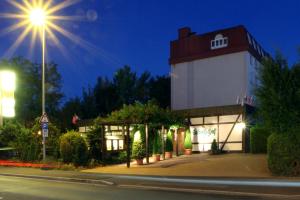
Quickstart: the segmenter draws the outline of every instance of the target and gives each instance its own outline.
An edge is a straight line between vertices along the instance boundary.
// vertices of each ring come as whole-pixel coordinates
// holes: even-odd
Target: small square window
[[[214,47],[215,45],[215,41],[213,41],[215,40],[211,41],[211,47]]]

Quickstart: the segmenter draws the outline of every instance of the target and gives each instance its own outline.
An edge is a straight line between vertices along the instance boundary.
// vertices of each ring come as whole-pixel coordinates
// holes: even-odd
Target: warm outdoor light
[[[30,48],[31,51],[34,48],[37,37],[41,38],[42,53],[41,51],[42,71],[42,115],[43,123],[41,120],[41,126],[45,132],[43,132],[43,159],[45,162],[46,154],[46,137],[48,137],[48,121],[45,108],[46,102],[46,82],[45,66],[46,60],[46,34],[48,34],[50,39],[58,46],[59,50],[64,51],[65,49],[59,42],[58,38],[53,31],[55,31],[75,42],[79,44],[81,40],[70,32],[65,30],[54,22],[58,20],[73,20],[75,17],[67,16],[59,16],[54,13],[79,2],[78,0],[66,0],[56,4],[51,0],[46,1],[42,0],[37,1],[35,0],[31,1],[27,0],[20,1],[14,0],[8,0],[6,1],[20,11],[17,13],[0,13],[0,16],[5,18],[18,19],[19,22],[10,26],[3,30],[6,34],[24,27],[24,30],[4,55],[6,57],[10,57],[30,33],[32,33]],[[1,99],[0,114],[0,124],[1,126],[2,116],[14,116],[14,99],[10,97],[14,97],[8,92],[9,98],[3,97],[4,93],[0,95]],[[13,88],[14,85],[8,83],[5,77],[2,81],[2,86]]]
[[[31,10],[29,14],[29,18],[32,25],[37,26],[44,26],[46,23],[46,14],[45,10],[44,10],[41,8],[35,8]]]
[[[1,118],[1,122],[0,123],[2,123],[2,117],[14,117],[15,115],[15,101],[14,97],[16,77],[15,73],[10,71],[1,71],[0,74],[0,90],[1,110],[1,114],[0,112]]]
[[[238,122],[237,127],[240,129],[245,129],[246,128],[246,124],[243,122],[239,123]]]

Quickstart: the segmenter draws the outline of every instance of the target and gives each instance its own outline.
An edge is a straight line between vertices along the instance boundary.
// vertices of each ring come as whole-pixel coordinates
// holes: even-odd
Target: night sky
[[[297,50],[300,45],[300,18],[299,14],[300,0],[248,0],[243,1],[233,0],[206,0],[87,0],[82,0],[81,2],[58,12],[58,15],[74,15],[85,16],[83,20],[57,22],[60,26],[78,36],[84,40],[85,48],[56,33],[61,43],[67,49],[66,56],[62,54],[52,42],[48,42],[48,48],[47,59],[59,63],[59,71],[62,75],[63,81],[63,91],[67,98],[82,94],[82,87],[93,86],[98,76],[106,76],[111,78],[116,70],[126,64],[132,67],[134,71],[141,73],[146,70],[155,75],[167,75],[169,70],[168,60],[169,54],[169,41],[177,38],[177,29],[184,26],[190,26],[197,34],[243,24],[265,49],[273,55],[276,49],[282,51],[291,64],[298,60]],[[3,58],[5,53],[20,34],[21,29],[7,35],[1,35],[3,29],[16,21],[0,18],[0,56]],[[35,61],[40,62],[40,48],[37,46],[30,55],[29,44],[30,38],[29,36],[13,55],[21,55]],[[0,0],[0,13],[16,12],[18,11],[4,0]]]

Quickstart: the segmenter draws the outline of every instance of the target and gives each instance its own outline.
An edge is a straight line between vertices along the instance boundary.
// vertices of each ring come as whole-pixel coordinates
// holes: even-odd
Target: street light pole
[[[45,104],[45,48],[46,44],[45,37],[45,25],[43,25],[42,28],[42,116],[46,115]],[[46,159],[46,138],[44,134],[42,135],[43,139],[43,160],[45,163]]]

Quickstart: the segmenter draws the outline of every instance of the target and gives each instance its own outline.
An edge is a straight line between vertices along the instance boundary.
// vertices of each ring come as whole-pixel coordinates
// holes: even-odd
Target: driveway
[[[139,166],[132,162],[132,167],[128,169],[125,164],[102,167],[92,169],[84,170],[84,172],[101,173],[124,174],[149,175],[170,176],[182,176],[205,177],[220,177],[263,178],[268,178],[272,177],[267,167],[267,162],[266,155],[262,154],[256,155],[252,154],[236,153],[231,153],[219,155],[211,155],[204,153],[199,154],[194,154],[190,156],[182,156],[176,157],[172,159],[162,161],[155,163],[151,163],[148,165]]]

